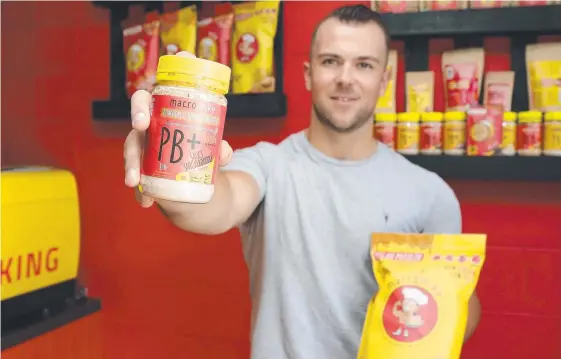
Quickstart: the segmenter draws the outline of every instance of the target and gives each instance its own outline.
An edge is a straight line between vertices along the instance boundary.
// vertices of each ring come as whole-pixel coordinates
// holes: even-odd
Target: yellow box
[[[39,167],[24,167],[11,169],[1,169],[1,208],[2,214],[1,243],[1,297],[2,301],[77,278],[78,272],[80,249],[80,223],[77,187],[73,173],[63,170]]]

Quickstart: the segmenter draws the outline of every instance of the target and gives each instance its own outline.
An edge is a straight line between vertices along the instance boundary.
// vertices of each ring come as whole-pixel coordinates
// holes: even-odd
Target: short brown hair
[[[389,32],[379,13],[362,4],[357,4],[355,5],[348,5],[340,7],[336,9],[318,23],[313,32],[310,50],[310,57],[311,55],[311,50],[314,44],[318,30],[323,23],[327,20],[333,18],[345,23],[365,24],[371,22],[375,23],[382,29],[385,39],[387,52],[389,51],[391,39]]]

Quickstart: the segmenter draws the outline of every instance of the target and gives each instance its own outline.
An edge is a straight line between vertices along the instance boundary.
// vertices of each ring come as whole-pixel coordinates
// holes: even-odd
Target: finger
[[[189,52],[185,51],[181,51],[177,53],[176,56],[184,57],[189,58],[195,58],[197,57],[193,54]]]
[[[140,169],[142,152],[142,148],[144,141],[145,132],[134,130],[132,130],[125,141],[123,154],[125,166],[125,184],[130,187],[138,186],[140,179]]]
[[[219,163],[220,167],[223,167],[229,164],[232,158],[233,152],[232,148],[231,147],[227,141],[223,140],[221,143],[220,155],[220,159]]]
[[[144,208],[148,208],[152,206],[154,203],[154,199],[148,196],[142,194],[139,188],[139,186],[138,186],[136,187],[135,188],[135,197],[140,206]]]
[[[144,131],[148,128],[150,121],[150,111],[149,111],[151,100],[151,95],[148,91],[142,90],[138,90],[132,95],[131,100],[131,113],[132,125],[133,129],[140,131]]]

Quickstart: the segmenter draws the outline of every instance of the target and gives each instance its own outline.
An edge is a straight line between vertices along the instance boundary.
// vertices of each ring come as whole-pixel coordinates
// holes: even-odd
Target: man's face
[[[383,95],[387,82],[387,75],[385,69],[387,54],[385,38],[383,31],[378,25],[372,22],[365,24],[343,23],[336,19],[328,19],[319,27],[310,56],[310,63],[305,63],[305,77],[307,89],[312,92],[313,105],[316,116],[320,122],[338,132],[343,133],[351,132],[372,120],[372,116],[379,96]]]

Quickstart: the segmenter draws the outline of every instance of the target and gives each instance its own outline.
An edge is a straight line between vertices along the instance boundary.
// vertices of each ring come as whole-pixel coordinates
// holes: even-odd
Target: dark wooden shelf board
[[[548,5],[548,6],[514,7],[441,11],[430,11],[413,13],[393,14],[383,14],[382,18],[388,27],[392,37],[429,36],[461,35],[474,34],[508,34],[524,32],[549,33],[561,33],[561,5]]]
[[[22,343],[68,324],[84,317],[98,312],[101,308],[101,304],[100,300],[91,298],[84,298],[66,307],[62,310],[40,319],[22,328],[8,331],[2,330],[1,345],[1,349],[4,350],[13,347]]]
[[[460,180],[486,180],[509,181],[530,181],[561,182],[561,157],[553,157],[543,156],[537,157],[507,156],[485,157],[451,156],[426,156],[420,155],[418,156],[404,156],[411,161],[420,166],[436,173],[445,179]]]
[[[227,119],[244,118],[265,118],[284,117],[287,111],[286,102],[286,95],[278,93],[265,93],[261,94],[253,94],[227,95],[228,102]],[[95,101],[92,106],[93,116],[94,120],[116,121],[130,118],[130,102],[127,98],[117,101]]]

